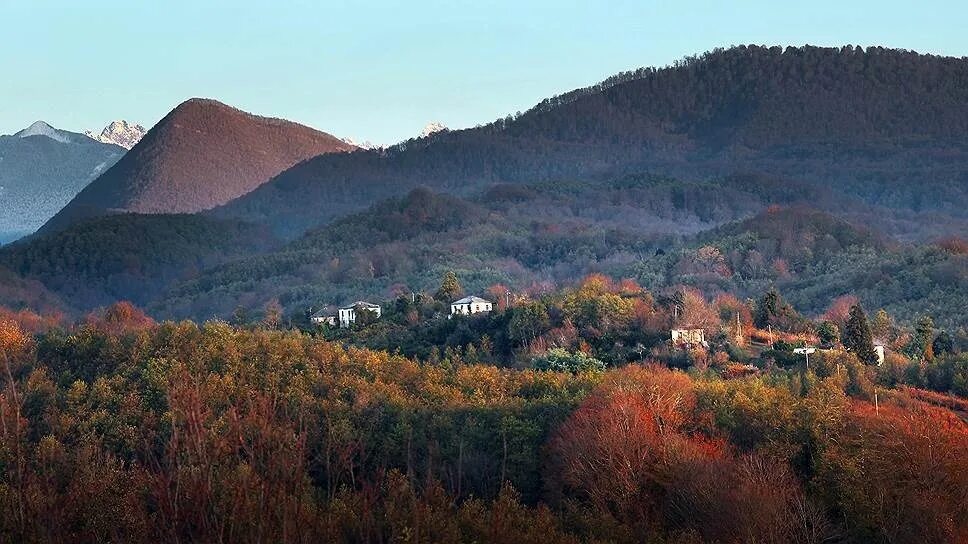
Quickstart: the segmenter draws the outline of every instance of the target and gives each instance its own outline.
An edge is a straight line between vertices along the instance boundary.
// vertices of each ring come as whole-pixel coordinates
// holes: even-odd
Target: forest
[[[802,542],[959,543],[968,537],[968,339],[936,328],[926,319],[909,329],[881,310],[869,318],[855,299],[840,300],[818,322],[803,317],[775,290],[749,304],[727,296],[711,300],[691,289],[667,299],[627,281],[592,275],[570,289],[500,302],[489,316],[432,317],[462,286],[450,273],[427,301],[403,299],[378,320],[361,319],[349,329],[289,328],[278,310],[251,324],[156,322],[130,303],[117,303],[75,322],[27,311],[0,311],[0,539],[18,542],[535,542],[779,543]],[[678,348],[667,341],[669,326],[703,327],[709,341]],[[372,349],[395,330],[412,336],[398,350]],[[888,338],[890,349],[882,365],[872,359],[874,338]],[[808,342],[823,347],[805,364],[791,349]]]
[[[782,185],[772,190],[774,200],[793,204],[775,205],[746,219],[736,220],[755,213],[754,197],[742,191],[645,175],[596,183],[500,185],[475,198],[464,199],[421,189],[317,229],[274,251],[216,266],[193,279],[176,284],[157,304],[148,305],[151,313],[168,317],[220,316],[227,319],[239,308],[257,314],[269,301],[276,300],[297,320],[309,308],[367,298],[392,299],[400,294],[433,292],[445,271],[455,270],[471,295],[500,283],[515,292],[569,286],[591,272],[631,278],[652,291],[674,290],[682,285],[698,288],[710,295],[728,293],[741,298],[755,297],[775,285],[804,312],[816,317],[838,297],[853,293],[869,306],[885,308],[901,320],[911,322],[925,313],[947,326],[968,324],[968,248],[957,237],[930,244],[903,244],[876,231],[803,205],[791,195],[785,199]]]

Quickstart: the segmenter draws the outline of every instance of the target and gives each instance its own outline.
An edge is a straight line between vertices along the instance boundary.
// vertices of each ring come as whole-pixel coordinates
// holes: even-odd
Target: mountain
[[[89,183],[121,158],[125,150],[115,145],[96,142],[80,134],[57,129],[42,121],[38,121],[13,135],[0,135],[0,244],[21,237],[34,231],[55,214]]]
[[[193,213],[223,204],[252,190],[275,175],[301,161],[325,153],[352,151],[354,147],[332,136],[292,122],[253,115],[212,100],[192,98],[178,106],[148,132],[121,160],[82,191],[41,230],[48,231],[60,229],[81,218],[119,212],[158,213]]]
[[[425,138],[433,134],[444,131],[449,130],[445,125],[439,122],[433,121],[426,125],[422,130],[418,138]]]
[[[517,288],[568,283],[595,272],[630,278],[658,292],[683,284],[702,288],[709,296],[723,291],[751,298],[776,285],[803,311],[817,313],[842,294],[855,293],[869,307],[883,306],[903,320],[928,312],[940,323],[963,323],[968,302],[965,255],[925,241],[968,230],[968,86],[968,61],[893,50],[741,47],[713,52],[666,68],[640,70],[546,101],[522,114],[473,129],[437,132],[384,149],[325,154],[295,164],[252,191],[196,216],[170,216],[156,234],[132,215],[122,221],[143,225],[124,237],[151,239],[152,251],[165,256],[169,237],[192,217],[268,230],[271,242],[254,247],[234,246],[212,261],[193,261],[169,271],[157,264],[139,267],[135,282],[117,274],[117,265],[53,265],[76,253],[72,227],[60,237],[40,237],[0,253],[0,263],[78,306],[132,293],[158,317],[226,316],[239,306],[254,310],[275,299],[292,313],[311,306],[436,287],[444,270],[456,270],[469,292],[500,283]],[[205,136],[242,112],[208,101],[189,101],[160,123],[105,178],[124,171],[130,157],[140,157],[137,164],[168,164],[146,151],[179,136],[205,146],[223,141]],[[87,237],[103,245],[102,262],[112,262],[112,222],[79,224]],[[123,288],[98,279],[102,272],[123,279]],[[185,253],[195,255],[209,238],[201,235]],[[226,169],[251,161],[252,146]],[[145,262],[140,249],[128,249],[136,262]],[[192,171],[206,171],[208,164],[196,159]],[[213,113],[187,115],[182,108]],[[216,144],[214,157],[227,154]]]
[[[91,131],[86,131],[84,134],[90,138],[103,143],[109,143],[121,146],[129,150],[143,138],[147,131],[143,126],[135,124],[133,125],[124,120],[111,121],[99,134],[95,134]]]
[[[543,101],[527,112],[472,129],[439,132],[382,150],[315,158],[292,168],[254,191],[212,212],[219,216],[243,218],[268,224],[287,238],[419,185],[454,194],[470,194],[494,183],[515,183],[567,179],[593,179],[647,171],[678,177],[708,178],[736,173],[761,173],[780,176],[885,209],[875,214],[891,222],[895,211],[925,215],[907,223],[896,234],[925,239],[940,225],[968,226],[968,212],[962,204],[968,197],[968,59],[947,58],[879,48],[743,47],[715,51],[659,69],[647,68],[620,75],[594,86]]]
[[[77,134],[57,129],[51,126],[44,121],[38,120],[28,127],[12,135],[22,139],[34,136],[42,136],[61,143],[77,143],[79,139]]]

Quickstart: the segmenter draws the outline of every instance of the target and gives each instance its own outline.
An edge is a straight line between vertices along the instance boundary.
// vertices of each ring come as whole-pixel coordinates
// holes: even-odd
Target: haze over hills
[[[33,232],[57,212],[92,180],[112,166],[126,151],[119,146],[95,141],[81,134],[57,129],[42,121],[38,121],[13,135],[0,135],[0,244]]]
[[[81,218],[119,212],[158,213],[193,213],[225,203],[250,191],[273,176],[301,161],[325,153],[352,151],[354,147],[332,136],[292,122],[256,116],[212,100],[190,99],[177,107],[156,125],[114,166],[87,187],[44,227],[45,231],[58,230]]]
[[[218,215],[259,221],[288,237],[419,185],[464,195],[493,183],[600,177],[647,171],[680,176],[708,176],[742,172],[768,172],[858,197],[867,204],[893,209],[937,212],[942,222],[953,216],[963,226],[967,211],[960,205],[968,196],[968,61],[879,48],[786,48],[741,47],[712,52],[662,69],[643,69],[545,101],[525,113],[473,129],[449,131],[400,144],[382,151],[318,157],[292,168],[256,190],[214,211]],[[918,230],[925,224],[915,221],[910,226]]]

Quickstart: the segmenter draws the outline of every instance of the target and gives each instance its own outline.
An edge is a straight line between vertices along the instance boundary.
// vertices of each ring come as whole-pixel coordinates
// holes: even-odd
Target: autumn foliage
[[[847,377],[796,374],[731,379],[675,371],[652,363],[589,373],[521,370],[465,362],[453,353],[433,363],[333,343],[303,333],[266,328],[238,329],[223,323],[153,323],[123,303],[71,328],[32,334],[15,321],[0,319],[0,540],[14,542],[525,542],[765,542],[963,542],[966,534],[966,425],[950,412],[898,392],[882,393],[879,406],[849,398]],[[590,298],[611,294],[615,286],[595,286]]]

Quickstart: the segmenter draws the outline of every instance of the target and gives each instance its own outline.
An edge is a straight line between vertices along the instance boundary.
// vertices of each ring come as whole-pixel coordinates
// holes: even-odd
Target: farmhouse
[[[311,323],[318,326],[327,325],[331,327],[336,327],[338,320],[338,313],[336,308],[332,306],[325,306],[310,315],[310,321]]]
[[[356,322],[360,312],[371,312],[375,318],[379,318],[383,312],[379,305],[363,301],[358,301],[351,304],[338,308],[338,318],[340,326],[345,328]]]
[[[466,315],[480,313],[486,313],[492,311],[493,307],[491,302],[482,298],[474,296],[469,296],[453,302],[451,305],[451,315]]]
[[[700,328],[695,329],[671,329],[671,341],[674,346],[700,345],[705,343],[704,330]]]

